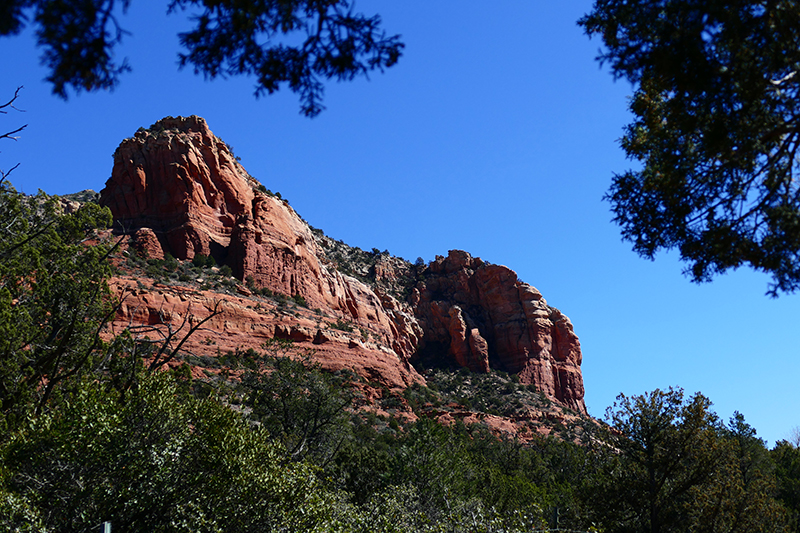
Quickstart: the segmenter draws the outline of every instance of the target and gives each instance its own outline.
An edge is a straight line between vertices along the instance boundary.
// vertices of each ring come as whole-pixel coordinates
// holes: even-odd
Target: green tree
[[[776,467],[777,489],[777,497],[783,504],[790,516],[792,531],[796,532],[800,531],[800,449],[795,445],[783,439],[770,451],[770,456]]]
[[[684,402],[683,390],[671,388],[667,391],[656,390],[649,394],[631,397],[621,394],[607,412],[607,418],[611,426],[604,436],[611,452],[605,465],[598,492],[602,497],[596,500],[596,517],[613,531],[638,531],[661,532],[688,530],[684,509],[689,500],[692,487],[702,484],[712,473],[718,460],[714,442],[716,418],[708,409],[711,401],[699,394]]]
[[[245,392],[244,404],[251,409],[251,415],[274,437],[281,441],[293,459],[299,461],[308,459],[321,466],[326,466],[336,454],[345,439],[349,436],[350,426],[348,410],[354,397],[345,386],[344,380],[334,374],[322,371],[318,363],[312,361],[309,354],[296,354],[291,340],[272,338],[265,345],[267,353],[261,360],[259,369],[245,373],[242,379],[242,388]]]
[[[630,397],[621,394],[606,414],[611,425],[601,436],[606,445],[605,460],[600,464],[594,484],[588,486],[587,505],[593,508],[593,517],[605,530],[624,532],[681,532],[690,531],[727,532],[784,531],[785,516],[773,497],[771,472],[763,444],[740,415],[736,415],[728,428],[723,427],[710,409],[711,402],[699,393],[685,400],[682,389],[671,389]]]
[[[425,515],[438,518],[451,503],[453,487],[459,474],[462,470],[464,457],[462,439],[453,436],[448,428],[429,418],[421,418],[412,424],[406,425],[404,432],[397,441],[390,465],[392,484],[397,486],[406,485],[412,487],[419,498],[416,505]]]
[[[335,530],[335,500],[319,483],[314,468],[304,463],[287,462],[285,453],[263,428],[255,427],[213,397],[202,400],[181,394],[169,372],[143,375],[138,391],[121,402],[118,392],[97,380],[84,380],[70,401],[53,409],[19,432],[0,450],[3,468],[0,477],[0,509],[11,509],[16,513],[0,519],[0,525],[25,518],[42,523],[45,531],[75,532],[88,531],[106,519],[119,531],[185,531],[200,532],[287,531]]]
[[[16,191],[8,181],[0,180],[0,436],[30,409],[40,413],[49,400],[63,386],[100,362],[101,330],[113,313],[112,299],[105,282],[112,268],[107,259],[111,246],[100,243],[95,246],[86,245],[85,241],[93,236],[96,229],[110,226],[111,216],[108,210],[90,202],[68,214],[57,197],[50,197],[41,192],[35,196],[27,196]]]
[[[763,440],[757,438],[755,429],[746,423],[742,415],[736,411],[728,426],[719,431],[719,447],[723,453],[713,477],[701,486],[692,489],[694,500],[687,513],[699,529],[706,531],[735,532],[786,531],[787,517],[785,511],[776,499],[774,468]]]
[[[354,498],[364,525],[357,531],[434,531],[461,532],[502,531],[511,532],[541,530],[545,524],[540,503],[546,499],[550,487],[544,482],[538,484],[541,471],[535,462],[554,458],[550,448],[530,450],[518,442],[493,436],[484,426],[467,426],[460,422],[449,427],[424,416],[396,431],[378,426],[377,430],[369,424],[357,424],[353,439],[349,440],[337,456],[333,475]]]
[[[627,127],[621,143],[628,157],[641,163],[641,168],[616,175],[607,197],[624,236],[640,255],[651,258],[661,249],[678,249],[694,281],[707,281],[714,275],[746,264],[771,276],[770,295],[800,289],[800,190],[797,179],[797,152],[800,145],[800,89],[799,4],[791,0],[748,0],[736,2],[721,0],[660,0],[656,1],[596,0],[592,11],[579,21],[589,35],[600,35],[605,46],[598,59],[610,65],[614,77],[627,79],[637,87],[629,105],[635,119]]]
[[[169,0],[167,13],[187,10],[196,25],[190,30],[179,34],[183,51],[179,54],[180,66],[188,66],[210,78],[231,75],[253,75],[256,79],[256,96],[275,92],[284,84],[300,96],[302,113],[314,117],[324,108],[321,103],[324,90],[322,79],[346,80],[391,66],[397,62],[404,46],[397,36],[387,36],[378,15],[368,16],[353,12],[353,2],[349,0],[225,0],[210,2],[206,0]],[[113,51],[127,33],[119,24],[119,16],[127,10],[130,0],[5,0],[0,8],[0,36],[16,35],[30,22],[34,25],[39,46],[43,49],[42,61],[50,70],[47,80],[52,84],[54,93],[66,99],[68,86],[77,91],[114,88],[118,83],[120,75],[131,69],[126,60],[116,61]]]

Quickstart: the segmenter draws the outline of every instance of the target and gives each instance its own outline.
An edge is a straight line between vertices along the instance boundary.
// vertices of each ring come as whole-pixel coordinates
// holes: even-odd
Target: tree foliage
[[[271,94],[284,85],[300,95],[302,113],[314,117],[324,108],[321,101],[324,92],[323,79],[347,80],[395,65],[404,47],[397,36],[388,36],[383,29],[379,15],[367,16],[353,11],[353,2],[349,0],[225,0],[210,2],[202,0],[170,0],[168,12],[187,11],[195,24],[194,29],[178,34],[184,50],[179,55],[181,66],[188,66],[210,78],[231,75],[248,75],[256,78],[256,95]],[[122,74],[131,69],[126,60],[115,60],[114,51],[127,33],[118,21],[128,8],[130,0],[6,0],[0,8],[0,36],[17,35],[29,21],[35,26],[38,44],[43,50],[42,60],[50,72],[47,78],[57,95],[66,98],[68,87],[77,91],[111,89],[117,85]]]
[[[68,214],[58,198],[45,195],[28,196],[17,192],[8,181],[0,181],[0,421],[20,416],[30,409],[40,411],[57,389],[97,364],[101,346],[100,331],[112,314],[112,300],[105,281],[112,271],[107,256],[111,247],[103,244],[89,246],[83,241],[92,237],[95,229],[110,226],[111,216],[109,210],[90,203]]]
[[[351,405],[352,395],[348,388],[343,388],[344,380],[320,369],[319,364],[314,364],[307,353],[294,360],[288,355],[295,350],[291,340],[273,338],[266,343],[267,353],[261,360],[257,370],[248,372],[242,377],[242,388],[245,392],[244,404],[251,409],[251,416],[258,421],[271,435],[282,443],[292,458],[297,461],[308,459],[324,467],[332,458],[348,435],[349,417],[347,410]]]
[[[783,510],[774,498],[774,478],[763,442],[755,437],[755,432],[738,413],[725,428],[710,409],[710,401],[699,393],[685,400],[682,389],[671,389],[630,397],[621,394],[606,416],[611,425],[603,435],[607,456],[600,462],[595,480],[587,486],[599,497],[589,499],[593,517],[605,530],[622,532],[645,531],[661,533],[691,531],[726,532],[785,531],[786,518]]]
[[[770,452],[770,457],[775,465],[777,477],[777,497],[787,509],[790,516],[791,531],[796,532],[800,531],[800,449],[796,445],[784,440],[778,442]]]
[[[800,77],[797,72],[800,67],[800,5],[791,0],[741,1],[664,0],[640,2],[617,0],[596,0],[592,11],[579,21],[589,35],[600,35],[605,46],[598,59],[610,65],[615,78],[627,78],[636,88],[629,107],[635,118],[627,127],[621,143],[628,157],[641,163],[641,168],[616,175],[607,197],[624,236],[642,256],[652,258],[660,250],[677,248],[694,281],[708,281],[713,275],[747,264],[772,276],[770,293],[791,292],[800,288],[800,188],[797,181],[797,152],[800,145]]]
[[[180,394],[169,373],[143,375],[138,392],[121,403],[117,391],[98,381],[84,381],[70,402],[42,416],[23,431],[18,432],[2,452],[2,463],[15,466],[4,471],[3,484],[16,499],[5,498],[8,507],[16,503],[18,518],[26,513],[46,526],[42,531],[87,531],[106,520],[122,531],[161,531],[226,532],[259,531],[310,531],[332,522],[334,500],[319,484],[313,467],[307,464],[287,464],[282,450],[263,429],[253,427],[214,397],[202,400]],[[4,525],[8,526],[13,517],[8,516]]]

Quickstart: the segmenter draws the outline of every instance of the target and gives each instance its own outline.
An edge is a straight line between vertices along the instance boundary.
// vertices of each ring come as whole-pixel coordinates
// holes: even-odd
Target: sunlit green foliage
[[[322,489],[311,465],[287,462],[282,448],[261,428],[250,425],[229,408],[213,398],[202,400],[180,394],[168,372],[144,376],[136,393],[121,403],[119,393],[100,382],[85,381],[68,402],[17,432],[3,451],[3,464],[15,466],[7,470],[3,480],[18,500],[39,511],[39,519],[54,531],[86,531],[107,519],[120,531],[310,531],[331,520],[333,499]],[[14,505],[14,500],[7,497],[5,505]]]
[[[99,333],[112,311],[111,299],[105,281],[112,271],[107,258],[110,245],[87,246],[84,241],[92,237],[95,229],[108,226],[111,221],[110,211],[89,202],[73,213],[65,214],[58,198],[45,195],[27,196],[18,192],[5,180],[0,185],[0,432],[30,410],[41,411],[50,398],[69,381],[97,365],[100,342]]]

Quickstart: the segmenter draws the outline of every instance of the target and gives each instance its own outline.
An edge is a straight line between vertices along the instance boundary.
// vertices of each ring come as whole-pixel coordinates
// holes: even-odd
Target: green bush
[[[36,531],[92,531],[105,520],[111,520],[115,531],[209,531],[220,532],[263,531],[315,531],[332,526],[335,498],[319,483],[313,467],[302,463],[287,463],[284,450],[264,430],[247,423],[236,413],[212,397],[203,401],[180,394],[169,372],[142,377],[138,392],[122,403],[116,391],[97,381],[84,382],[71,401],[18,434],[2,452],[15,480],[11,493],[0,490],[0,510],[13,506],[17,513],[46,525]]]
[[[216,265],[216,262],[213,256],[208,256],[201,254],[197,254],[192,258],[192,263],[195,267],[200,268],[212,267]]]
[[[354,327],[351,321],[345,321],[339,318],[336,322],[329,324],[332,328],[346,332],[354,332]]]
[[[167,252],[164,257],[163,261],[163,265],[166,270],[170,272],[174,272],[179,268],[180,264],[177,259],[173,256]]]

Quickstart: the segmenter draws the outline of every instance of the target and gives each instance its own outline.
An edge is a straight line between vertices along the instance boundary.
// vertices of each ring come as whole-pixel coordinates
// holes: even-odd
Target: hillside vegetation
[[[0,531],[91,532],[108,520],[116,531],[211,532],[298,531],[389,532],[672,531],[797,531],[800,505],[800,452],[794,443],[780,442],[770,451],[740,415],[727,422],[719,420],[702,394],[686,395],[679,388],[619,397],[603,425],[581,418],[543,438],[533,428],[526,443],[491,432],[485,422],[490,416],[514,417],[534,408],[546,414],[551,405],[539,392],[497,371],[483,375],[422,368],[428,384],[409,387],[402,396],[378,396],[379,410],[364,393],[363,379],[348,372],[324,372],[289,341],[273,340],[258,349],[220,354],[220,368],[201,379],[190,371],[191,354],[180,353],[179,338],[152,339],[126,331],[110,338],[105,330],[118,303],[107,288],[114,242],[98,242],[97,231],[110,223],[109,212],[89,202],[72,211],[55,197],[21,195],[3,180],[0,193]],[[169,356],[184,362],[165,372],[152,363]],[[414,416],[399,416],[401,405]],[[474,421],[464,413],[481,413]]]

